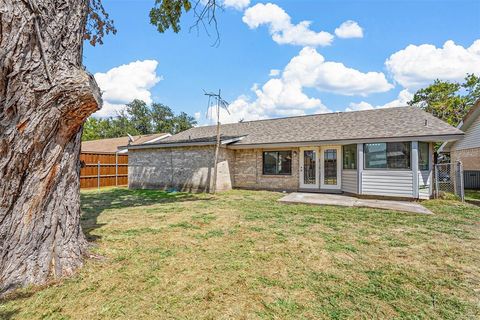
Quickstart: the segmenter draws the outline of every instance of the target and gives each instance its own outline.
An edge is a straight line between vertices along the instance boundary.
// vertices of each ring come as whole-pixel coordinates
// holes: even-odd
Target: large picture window
[[[263,154],[263,175],[291,175],[292,169],[292,151],[264,151]]]
[[[372,143],[364,145],[365,161],[365,169],[411,169],[411,142],[390,142],[388,143]]]
[[[423,170],[425,171],[429,170],[429,143],[425,142],[419,142],[418,145],[418,164],[419,170]]]
[[[356,169],[357,167],[357,146],[356,144],[353,144],[349,145],[344,145],[343,148],[343,169]]]

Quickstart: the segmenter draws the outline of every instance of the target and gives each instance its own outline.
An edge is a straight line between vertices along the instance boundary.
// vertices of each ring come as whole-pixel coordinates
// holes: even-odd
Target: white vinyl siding
[[[342,191],[355,194],[357,193],[357,170],[345,169],[343,170],[342,171]]]
[[[413,197],[413,175],[412,171],[406,170],[392,171],[394,170],[366,170],[362,172],[362,194],[367,195],[392,196],[393,197]]]
[[[453,150],[461,150],[475,148],[479,148],[480,146],[480,118],[479,116],[470,127],[466,130],[465,135],[462,139],[456,142],[453,147]]]
[[[419,198],[422,199],[429,199],[430,197],[431,183],[431,178],[430,171],[420,171],[418,172],[419,176]]]

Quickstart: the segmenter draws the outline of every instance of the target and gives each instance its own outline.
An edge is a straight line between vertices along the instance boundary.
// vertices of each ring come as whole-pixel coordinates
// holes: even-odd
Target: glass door
[[[321,153],[322,178],[321,185],[321,189],[341,189],[341,170],[340,166],[341,162],[341,151],[340,147],[323,147]]]
[[[300,164],[299,168],[300,186],[302,188],[309,188],[313,189],[315,188],[319,189],[319,160],[318,162],[319,155],[318,148],[300,148]]]

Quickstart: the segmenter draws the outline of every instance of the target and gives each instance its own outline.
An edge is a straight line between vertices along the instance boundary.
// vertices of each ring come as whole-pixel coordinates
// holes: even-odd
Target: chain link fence
[[[436,164],[434,172],[435,182],[435,197],[437,198],[448,197],[449,194],[454,195],[458,197],[464,202],[464,180],[463,167],[462,162],[458,161],[454,163],[446,163]]]

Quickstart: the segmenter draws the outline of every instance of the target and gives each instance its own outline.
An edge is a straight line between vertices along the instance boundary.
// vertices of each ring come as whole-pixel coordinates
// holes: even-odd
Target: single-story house
[[[439,152],[445,154],[450,154],[450,162],[455,164],[458,160],[462,163],[465,174],[465,188],[480,189],[480,101],[479,99],[469,111],[462,121],[457,127],[465,133],[464,137],[458,140],[445,142],[439,149]]]
[[[234,123],[221,125],[221,146],[218,159],[217,190],[227,190],[233,188],[344,193],[366,196],[379,196],[409,198],[429,198],[432,193],[433,142],[458,140],[464,133],[416,107],[395,108],[350,112],[331,113]],[[189,191],[208,191],[212,184],[214,151],[216,143],[216,126],[199,126],[154,143],[129,146],[129,188],[172,188]]]

